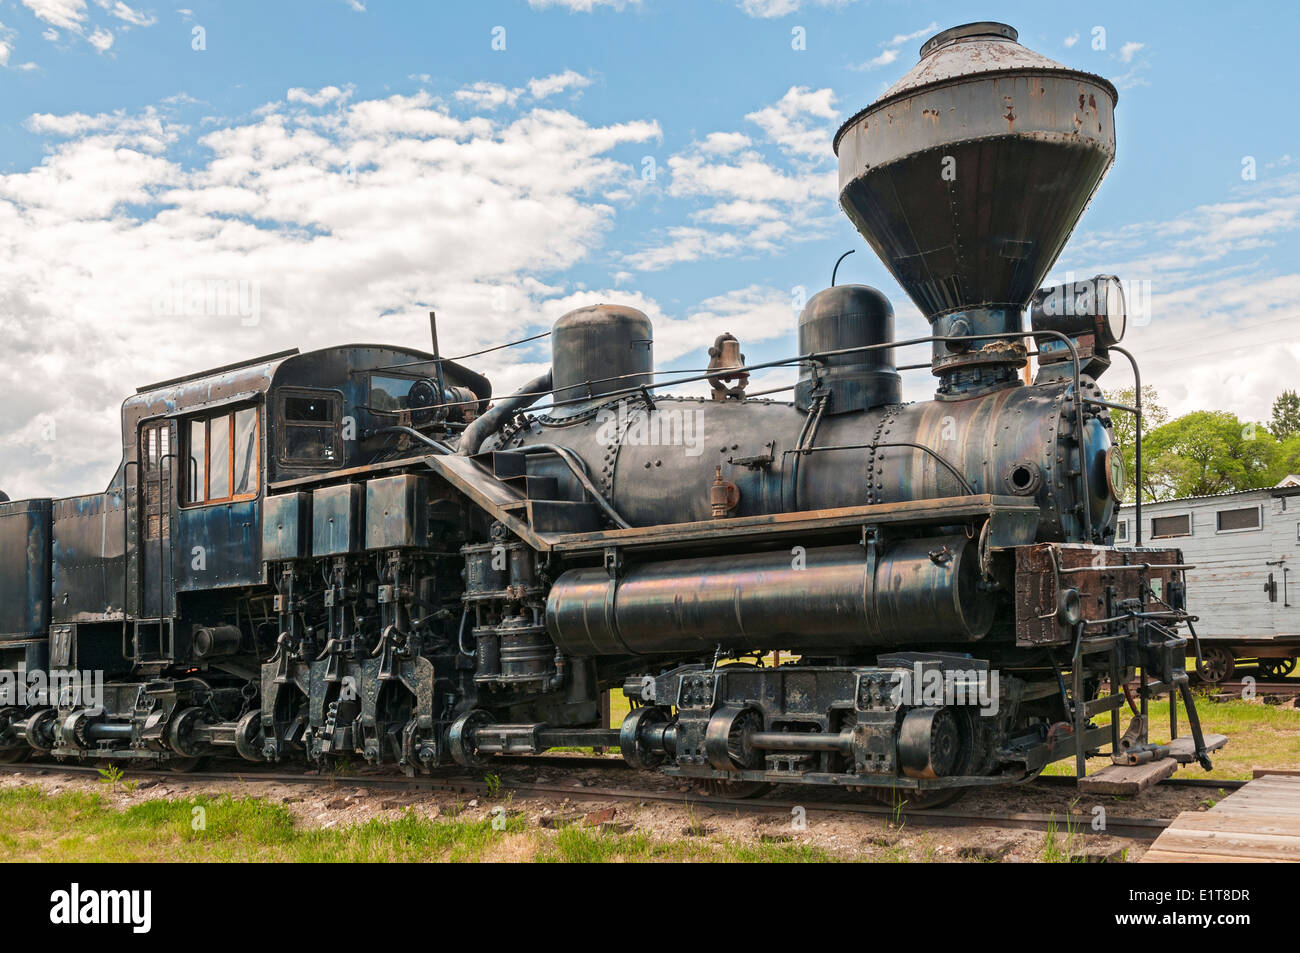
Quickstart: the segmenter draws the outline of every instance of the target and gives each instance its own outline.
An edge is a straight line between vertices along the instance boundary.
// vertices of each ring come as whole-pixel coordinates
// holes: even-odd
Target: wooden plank
[[[1268,775],[1251,782],[1219,802],[1208,812],[1185,812],[1173,821],[1142,858],[1142,862],[1300,862],[1300,777]]]
[[[1250,816],[1248,820],[1240,814],[1208,812],[1185,812],[1175,819],[1168,829],[1215,831],[1241,831],[1257,833],[1300,837],[1300,825],[1294,817],[1283,815],[1264,815]]]
[[[1173,775],[1179,766],[1171,757],[1139,765],[1110,765],[1095,773],[1077,781],[1078,789],[1089,793],[1127,795],[1136,794]]]
[[[1194,762],[1194,739],[1188,735],[1173,739],[1169,744],[1172,757],[1181,764],[1186,764]],[[1220,734],[1205,734],[1204,741],[1207,752],[1212,752],[1221,749],[1228,741],[1227,736]]]
[[[1171,827],[1161,834],[1155,844],[1162,850],[1183,850],[1193,853],[1212,853],[1223,856],[1241,856],[1259,859],[1268,858],[1292,862],[1300,861],[1300,838],[1280,838],[1273,835],[1254,835],[1238,832],[1214,832],[1179,830]]]
[[[1199,852],[1194,853],[1175,850],[1165,850],[1152,847],[1137,862],[1142,863],[1248,863],[1256,862],[1269,863],[1279,863],[1286,862],[1267,858],[1259,859],[1237,855],[1222,855]]]
[[[1254,768],[1252,773],[1254,779],[1260,779],[1270,777],[1289,777],[1300,778],[1300,770],[1284,770],[1274,769]]]

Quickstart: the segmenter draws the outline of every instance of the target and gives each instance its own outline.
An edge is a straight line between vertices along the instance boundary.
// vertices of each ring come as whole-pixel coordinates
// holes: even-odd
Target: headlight
[[[1031,326],[1033,331],[1058,331],[1074,338],[1090,334],[1095,335],[1096,347],[1103,349],[1120,342],[1126,330],[1126,308],[1123,290],[1118,277],[1111,275],[1101,275],[1093,278],[1040,289],[1033,297],[1030,308]]]

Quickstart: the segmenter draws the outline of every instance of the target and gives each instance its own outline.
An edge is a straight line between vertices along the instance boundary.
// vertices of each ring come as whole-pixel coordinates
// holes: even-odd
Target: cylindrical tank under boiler
[[[799,317],[797,329],[799,354],[822,353],[890,343],[894,338],[894,312],[888,299],[876,289],[863,285],[838,285],[823,290],[809,299]],[[825,413],[838,414],[901,402],[901,379],[895,368],[891,348],[881,348],[834,355],[822,359],[822,364],[803,364],[795,391],[795,405],[806,412],[812,407],[814,391],[822,387],[831,394]]]
[[[653,328],[650,319],[639,310],[625,306],[601,304],[574,310],[561,317],[554,326],[552,334],[553,395],[557,402],[580,400],[653,383]]]
[[[987,633],[993,614],[992,596],[981,587],[976,549],[965,534],[896,540],[883,545],[874,562],[859,545],[696,558],[631,565],[616,579],[605,568],[575,569],[562,574],[551,589],[546,606],[546,626],[551,637],[564,652],[572,656],[637,655],[690,651],[711,652],[718,646],[737,651],[770,648],[852,650],[888,645],[975,641]]]

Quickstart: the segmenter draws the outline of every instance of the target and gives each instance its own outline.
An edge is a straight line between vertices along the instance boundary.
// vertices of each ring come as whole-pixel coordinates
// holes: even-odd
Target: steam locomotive
[[[565,746],[617,746],[628,763],[742,797],[776,782],[839,786],[919,805],[939,804],[974,786],[1023,781],[1053,762],[1107,751],[1124,764],[1171,755],[1147,739],[1149,698],[1182,696],[1193,735],[1185,757],[1210,765],[1184,672],[1192,632],[1179,551],[1112,545],[1124,474],[1109,415],[1134,410],[1106,400],[1095,382],[1118,352],[1125,321],[1122,289],[1114,277],[1038,288],[1114,158],[1114,86],[1025,49],[1010,26],[979,22],[944,31],[923,44],[919,64],[835,136],[843,209],[932,325],[926,338],[896,342],[891,303],[871,287],[837,284],[811,297],[797,320],[798,356],[749,366],[730,333],[713,342],[708,373],[694,379],[655,371],[651,320],[634,309],[601,303],[566,314],[552,328],[552,370],[495,403],[487,379],[434,350],[362,345],[277,354],[142,388],[122,405],[123,462],[104,493],[0,503],[0,665],[13,688],[0,711],[0,756],[156,761],[186,771],[223,752],[254,761],[360,759],[417,773]],[[928,344],[935,399],[903,404],[895,351]],[[749,373],[776,365],[798,368],[791,400],[747,393]],[[602,722],[602,695],[622,691],[632,708],[619,729]],[[669,389],[690,380],[709,382],[709,397],[672,396]],[[1140,678],[1138,693],[1097,690]],[[1037,374],[1022,379],[1033,345]],[[1136,717],[1121,735],[1124,704]]]

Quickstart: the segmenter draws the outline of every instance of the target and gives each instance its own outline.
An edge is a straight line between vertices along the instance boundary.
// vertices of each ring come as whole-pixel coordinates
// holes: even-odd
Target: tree
[[[1150,479],[1149,452],[1145,447],[1146,442],[1152,432],[1168,421],[1169,415],[1167,409],[1160,404],[1158,392],[1151,384],[1142,387],[1144,448],[1144,468],[1143,481],[1146,499],[1153,499]],[[1122,453],[1127,479],[1136,481],[1136,437],[1135,416],[1125,411],[1111,411],[1110,416],[1113,426],[1114,438]],[[1113,402],[1133,406],[1136,392],[1133,387],[1119,389],[1113,393]]]
[[[1197,411],[1168,422],[1144,438],[1144,481],[1147,498],[1156,500],[1248,489],[1271,485],[1273,475],[1282,455],[1282,450],[1273,436],[1263,425],[1243,422],[1227,411]]]
[[[1300,435],[1300,398],[1294,390],[1285,390],[1274,402],[1272,408],[1272,419],[1270,430],[1277,439],[1281,440]]]

